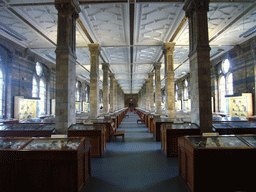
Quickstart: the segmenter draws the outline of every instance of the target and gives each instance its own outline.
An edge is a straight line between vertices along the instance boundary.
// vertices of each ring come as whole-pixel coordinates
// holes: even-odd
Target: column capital
[[[154,73],[152,72],[150,73],[149,74],[149,78],[152,79],[153,79],[154,75]]]
[[[115,77],[113,73],[109,73],[109,78],[113,78],[112,79]]]
[[[193,10],[200,11],[198,10],[207,11],[208,13],[209,9],[209,4],[210,0],[185,0],[185,3],[183,9],[186,13],[187,18],[188,17],[191,17],[191,14]]]
[[[160,69],[161,68],[161,64],[163,63],[159,62],[155,62],[154,65],[154,69]]]
[[[81,10],[79,4],[77,0],[55,0],[55,6],[57,10],[63,14],[67,13],[65,14],[72,13],[74,10],[77,14],[81,12]]]
[[[113,82],[117,84],[117,79],[113,79]]]
[[[95,43],[91,44],[88,44],[89,50],[92,56],[93,55],[98,55],[100,51],[100,47],[99,44]]]
[[[102,69],[104,70],[108,70],[109,68],[109,63],[102,63]]]
[[[145,83],[148,84],[149,84],[150,80],[148,79],[147,78]]]
[[[175,49],[175,44],[177,43],[173,42],[165,42],[162,48],[164,52],[165,52],[169,51],[173,53],[173,52]]]

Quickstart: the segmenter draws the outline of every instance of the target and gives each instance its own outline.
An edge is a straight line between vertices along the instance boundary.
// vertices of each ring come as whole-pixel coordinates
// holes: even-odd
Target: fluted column
[[[165,61],[165,83],[166,101],[166,115],[170,118],[175,118],[175,97],[174,78],[174,63],[173,54],[175,43],[171,42],[167,42],[169,43],[164,43],[164,48],[163,46],[164,51]]]
[[[156,62],[154,65],[155,73],[155,100],[156,110],[156,114],[161,114],[161,87],[160,72],[161,64],[160,62]]]
[[[55,115],[56,133],[67,134],[67,131],[70,126],[71,125],[76,123],[75,114],[75,94],[76,72],[76,24],[76,20],[80,11],[81,11],[77,0],[66,0],[64,4],[62,0],[55,0],[55,5],[58,12],[58,16],[57,45],[55,53],[56,53],[56,109],[55,107],[56,112]]]
[[[109,98],[110,96],[109,100],[110,98],[110,108],[109,112],[112,113],[114,112],[114,90],[113,86],[114,80],[114,74],[112,73],[109,74],[110,82],[110,93]]]
[[[208,32],[208,22],[207,13],[209,10],[209,0],[186,0],[183,8],[185,11],[188,18],[189,28],[189,45],[190,51],[189,55],[190,63],[190,69],[191,77],[190,82],[191,88],[190,92],[191,98],[191,122],[200,125],[201,133],[206,132],[212,132],[212,121],[211,98],[211,89],[210,56],[210,50]]]
[[[115,111],[119,110],[117,108],[117,81],[115,78],[113,81],[113,88],[114,102],[114,111]]]
[[[149,73],[149,104],[150,104],[149,108],[150,112],[152,112],[153,114],[154,110],[154,94],[153,79],[154,73]]]
[[[109,87],[108,83],[109,73],[109,64],[107,63],[102,63],[103,75],[103,111],[104,115],[108,114],[109,110]]]
[[[97,119],[97,118],[99,114],[99,52],[100,52],[99,48],[99,44],[88,44],[90,53],[90,119]]]

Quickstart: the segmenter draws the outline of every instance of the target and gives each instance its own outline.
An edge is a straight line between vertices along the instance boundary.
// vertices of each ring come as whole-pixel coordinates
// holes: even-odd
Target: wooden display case
[[[179,158],[179,172],[186,181],[190,191],[205,191],[209,192],[224,191],[255,191],[254,177],[250,174],[256,171],[255,162],[256,158],[254,154],[256,149],[238,137],[234,136],[214,136],[210,137],[196,136],[186,136],[178,138]]]
[[[227,111],[230,117],[237,117],[248,118],[248,117],[253,115],[253,110],[252,97],[252,93],[243,93],[239,96],[226,96],[226,100],[228,104]]]
[[[1,180],[6,182],[0,182],[0,187],[1,191],[11,191],[15,192],[24,189],[29,192],[33,192],[37,191],[44,192],[61,192],[65,191],[74,192],[80,192],[85,182],[90,175],[90,140],[85,138],[73,138],[55,139],[46,137],[44,138],[0,138],[0,167],[1,165],[0,174]],[[16,144],[18,140],[20,144]]]
[[[174,123],[175,119],[169,118],[154,118],[153,125],[153,136],[155,141],[161,141],[161,124],[166,123]]]
[[[103,119],[101,120],[97,120],[92,123],[95,125],[105,125],[106,129],[106,141],[110,141],[111,139],[112,128],[111,126],[112,120],[110,119]]]
[[[106,149],[106,129],[105,125],[99,125],[87,124],[89,125],[81,124],[74,124],[73,126],[72,124],[68,130],[68,136],[71,137],[85,137],[90,138],[91,142],[91,157],[102,157]]]
[[[175,123],[171,124],[165,123],[161,125],[161,148],[164,153],[167,157],[177,156],[178,154],[178,137],[184,136],[187,135],[198,135],[200,134],[200,130],[198,126],[196,124],[192,123]]]
[[[15,125],[8,126],[4,128],[1,125],[0,128],[0,137],[51,137],[52,133],[53,135],[55,131],[55,125],[34,124],[33,124],[13,124]]]
[[[15,96],[14,99],[14,118],[19,120],[20,121],[26,120],[29,119],[35,118],[39,115],[37,115],[38,103],[39,99],[27,99],[22,96]]]

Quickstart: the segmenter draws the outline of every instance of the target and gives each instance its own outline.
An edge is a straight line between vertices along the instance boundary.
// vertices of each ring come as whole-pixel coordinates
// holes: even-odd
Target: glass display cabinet
[[[198,126],[196,124],[192,123],[165,123],[161,125],[161,148],[164,153],[167,157],[177,156],[178,154],[178,137],[180,137],[186,135],[198,135],[200,134],[200,130]]]
[[[6,182],[0,182],[0,190],[5,192],[7,188],[11,191],[18,191],[21,189],[25,189],[30,192],[34,191],[47,192],[51,191],[58,192],[64,191],[75,192],[80,191],[90,174],[90,146],[91,148],[90,140],[86,138],[53,138],[46,137],[34,138],[18,138],[0,138],[0,180]]]
[[[106,126],[103,124],[96,125],[90,124],[92,125],[80,124],[72,124],[68,130],[68,136],[71,137],[85,137],[90,138],[91,142],[91,157],[102,157],[106,149]]]
[[[161,124],[166,123],[174,123],[175,121],[175,119],[173,118],[155,118],[153,121],[153,136],[156,142],[157,141],[161,141]]]
[[[33,124],[15,124],[11,126],[7,126],[4,128],[0,126],[0,137],[50,137],[55,131],[55,125],[34,124]]]
[[[255,153],[256,148],[251,145],[247,142],[239,137],[235,136],[186,136],[178,138],[179,168],[179,173],[185,180],[191,192],[192,191],[221,191],[245,191],[251,191],[255,190],[254,179],[251,175],[251,173],[256,171],[255,160],[256,160]]]

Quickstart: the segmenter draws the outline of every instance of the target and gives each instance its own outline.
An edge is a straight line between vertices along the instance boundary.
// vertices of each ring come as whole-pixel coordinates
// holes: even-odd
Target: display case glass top
[[[231,123],[227,123],[234,128],[256,128],[256,123],[241,122],[229,122]]]
[[[159,118],[154,120],[156,121],[154,122],[175,122],[175,119],[173,118]]]
[[[191,123],[175,123],[171,124],[165,124],[166,128],[169,129],[196,129],[200,128],[195,124]]]
[[[68,129],[71,130],[92,130],[97,129],[92,125],[86,125],[80,124],[76,124],[74,125],[70,125],[72,126]]]
[[[226,128],[224,129],[228,128],[232,128],[226,123],[213,123],[213,127],[216,128]]]
[[[231,121],[249,121],[245,118],[239,117],[215,117],[211,119],[213,120],[211,121],[224,121],[222,122]]]
[[[3,130],[4,130],[10,126],[11,125],[0,125],[0,131]]]
[[[0,149],[19,149],[25,144],[29,141],[31,140],[27,139],[10,139],[6,138],[6,139],[1,138],[0,141]]]
[[[234,136],[216,136],[214,137],[188,137],[188,138],[194,146],[199,147],[207,148],[224,147],[236,147],[234,148],[241,147],[248,147],[250,146],[246,144],[236,137]]]
[[[23,124],[16,124],[14,125],[13,125],[5,129],[6,130],[35,130],[41,126],[43,125],[37,125]]]
[[[70,150],[77,149],[81,141],[81,139],[70,139],[66,138],[68,139],[36,139],[32,141],[24,147],[24,149],[28,149],[45,150],[45,149],[50,150],[61,150],[65,149]]]
[[[241,136],[241,138],[242,138],[255,147],[256,147],[256,135],[251,135],[253,136]]]
[[[55,129],[55,124],[53,125],[47,125],[39,127],[37,130],[51,130]]]

